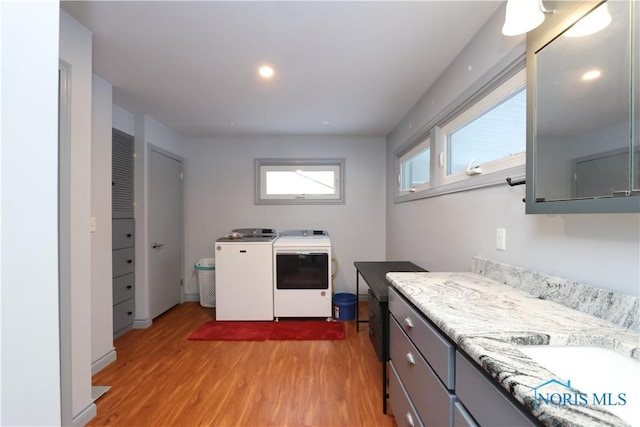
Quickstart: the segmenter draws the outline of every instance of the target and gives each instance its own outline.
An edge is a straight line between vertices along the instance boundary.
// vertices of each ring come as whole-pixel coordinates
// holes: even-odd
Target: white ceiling
[[[62,8],[93,32],[93,71],[113,85],[114,103],[130,112],[146,114],[184,135],[193,136],[233,135],[241,134],[368,135],[386,136],[417,101],[500,5],[503,1],[317,1],[250,1],[62,1]],[[257,67],[264,63],[272,65],[277,74],[267,82],[257,76]]]

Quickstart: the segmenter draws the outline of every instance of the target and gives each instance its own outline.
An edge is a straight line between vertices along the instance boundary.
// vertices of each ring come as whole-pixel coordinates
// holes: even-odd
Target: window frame
[[[400,194],[407,194],[422,191],[431,188],[431,178],[433,173],[432,164],[432,154],[431,138],[429,134],[425,138],[421,138],[420,142],[416,144],[405,153],[398,157],[399,165],[397,179],[397,188]],[[425,150],[429,150],[429,181],[411,187],[403,188],[402,184],[403,164],[409,160],[416,157]]]
[[[521,72],[526,74],[525,53],[515,48],[511,53],[489,70],[477,81],[465,90],[447,107],[425,124],[419,128],[408,138],[406,142],[394,150],[393,203],[401,203],[497,185],[506,185],[506,178],[517,180],[525,180],[526,156],[523,156],[523,163],[515,166],[509,165],[503,165],[503,169],[471,176],[459,181],[443,183],[440,168],[445,165],[442,155],[443,147],[441,126],[448,123],[515,75]],[[431,154],[430,187],[420,191],[410,192],[400,192],[397,180],[400,172],[400,157],[404,155],[423,139],[431,138]],[[400,125],[408,125],[409,129],[413,126],[411,122],[405,122]],[[523,196],[518,192],[518,198]]]
[[[441,184],[447,184],[474,179],[480,175],[468,174],[466,170],[452,174],[447,174],[449,146],[449,136],[456,131],[497,107],[523,90],[526,90],[526,67],[519,71],[473,103],[469,107],[440,127],[441,139],[440,166]],[[483,174],[495,173],[508,168],[524,165],[526,160],[526,140],[523,151],[499,158],[489,162],[479,164]]]
[[[344,176],[345,170],[345,159],[283,159],[285,158],[271,159],[261,158],[254,161],[254,203],[257,205],[271,205],[294,204],[298,205],[319,204],[345,204],[345,198]],[[334,178],[335,182],[335,194],[330,195],[322,194],[315,195],[309,194],[266,195],[266,173],[269,171],[277,171],[303,169],[306,167],[313,170],[324,167],[335,172]]]

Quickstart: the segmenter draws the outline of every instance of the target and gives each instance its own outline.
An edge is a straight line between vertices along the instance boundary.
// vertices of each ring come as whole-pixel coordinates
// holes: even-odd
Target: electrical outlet
[[[96,217],[90,217],[90,232],[96,232]]]
[[[502,251],[506,250],[506,229],[502,228],[497,228],[496,231],[496,249],[498,250],[502,250]]]

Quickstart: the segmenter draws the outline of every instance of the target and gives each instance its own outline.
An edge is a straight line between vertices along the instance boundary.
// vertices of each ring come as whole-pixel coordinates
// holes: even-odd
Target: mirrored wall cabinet
[[[554,15],[548,15],[543,25],[527,35],[527,180],[526,213],[595,213],[640,212],[640,79],[640,2],[631,0],[611,0],[607,1],[544,1],[544,7],[555,10]]]

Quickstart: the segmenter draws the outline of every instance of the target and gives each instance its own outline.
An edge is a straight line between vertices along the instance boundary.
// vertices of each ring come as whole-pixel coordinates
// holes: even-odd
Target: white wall
[[[388,137],[387,158],[387,258],[391,260],[410,260],[431,271],[469,271],[472,256],[479,256],[634,295],[639,295],[640,271],[640,219],[639,214],[525,215],[524,186],[510,188],[504,185],[398,204],[393,204],[394,172],[393,151],[407,141],[415,131],[431,121],[462,93],[504,58],[513,54],[514,49],[524,51],[522,39],[504,37],[500,32],[505,9],[503,5],[472,41]],[[506,251],[495,250],[496,228],[506,228]]]
[[[0,241],[0,355],[0,426],[61,425],[61,416],[58,287],[58,224],[57,169],[58,147],[57,138],[58,83],[57,79],[58,57],[59,5],[53,2],[0,2],[1,58],[1,94],[2,98],[0,160]]]
[[[263,136],[258,137],[222,137],[214,139],[193,139],[187,145],[186,157],[188,162],[186,177],[188,191],[186,217],[186,292],[189,299],[198,293],[197,278],[192,265],[201,258],[214,256],[214,242],[232,229],[242,227],[275,227],[278,231],[307,228],[326,229],[330,234],[334,254],[340,265],[334,284],[338,292],[355,292],[355,273],[353,261],[384,260],[385,236],[385,142],[383,137],[357,137]],[[342,205],[254,205],[254,158],[345,158],[345,191],[346,203]]]
[[[112,105],[112,126],[117,129],[130,135],[135,135],[135,116],[128,111],[116,105]]]
[[[96,412],[91,397],[91,245],[90,239],[91,189],[91,104],[92,78],[92,36],[90,32],[61,9],[60,14],[60,58],[71,66],[71,133],[70,216],[70,249],[71,261],[70,280],[72,305],[71,309],[72,381],[72,407],[74,420],[84,419],[89,412]]]
[[[93,75],[92,86],[92,128],[91,151],[91,215],[96,220],[96,231],[91,233],[91,289],[92,347],[92,373],[94,374],[116,358],[113,342],[112,274],[112,200],[111,196],[112,178],[112,86],[100,77]]]

